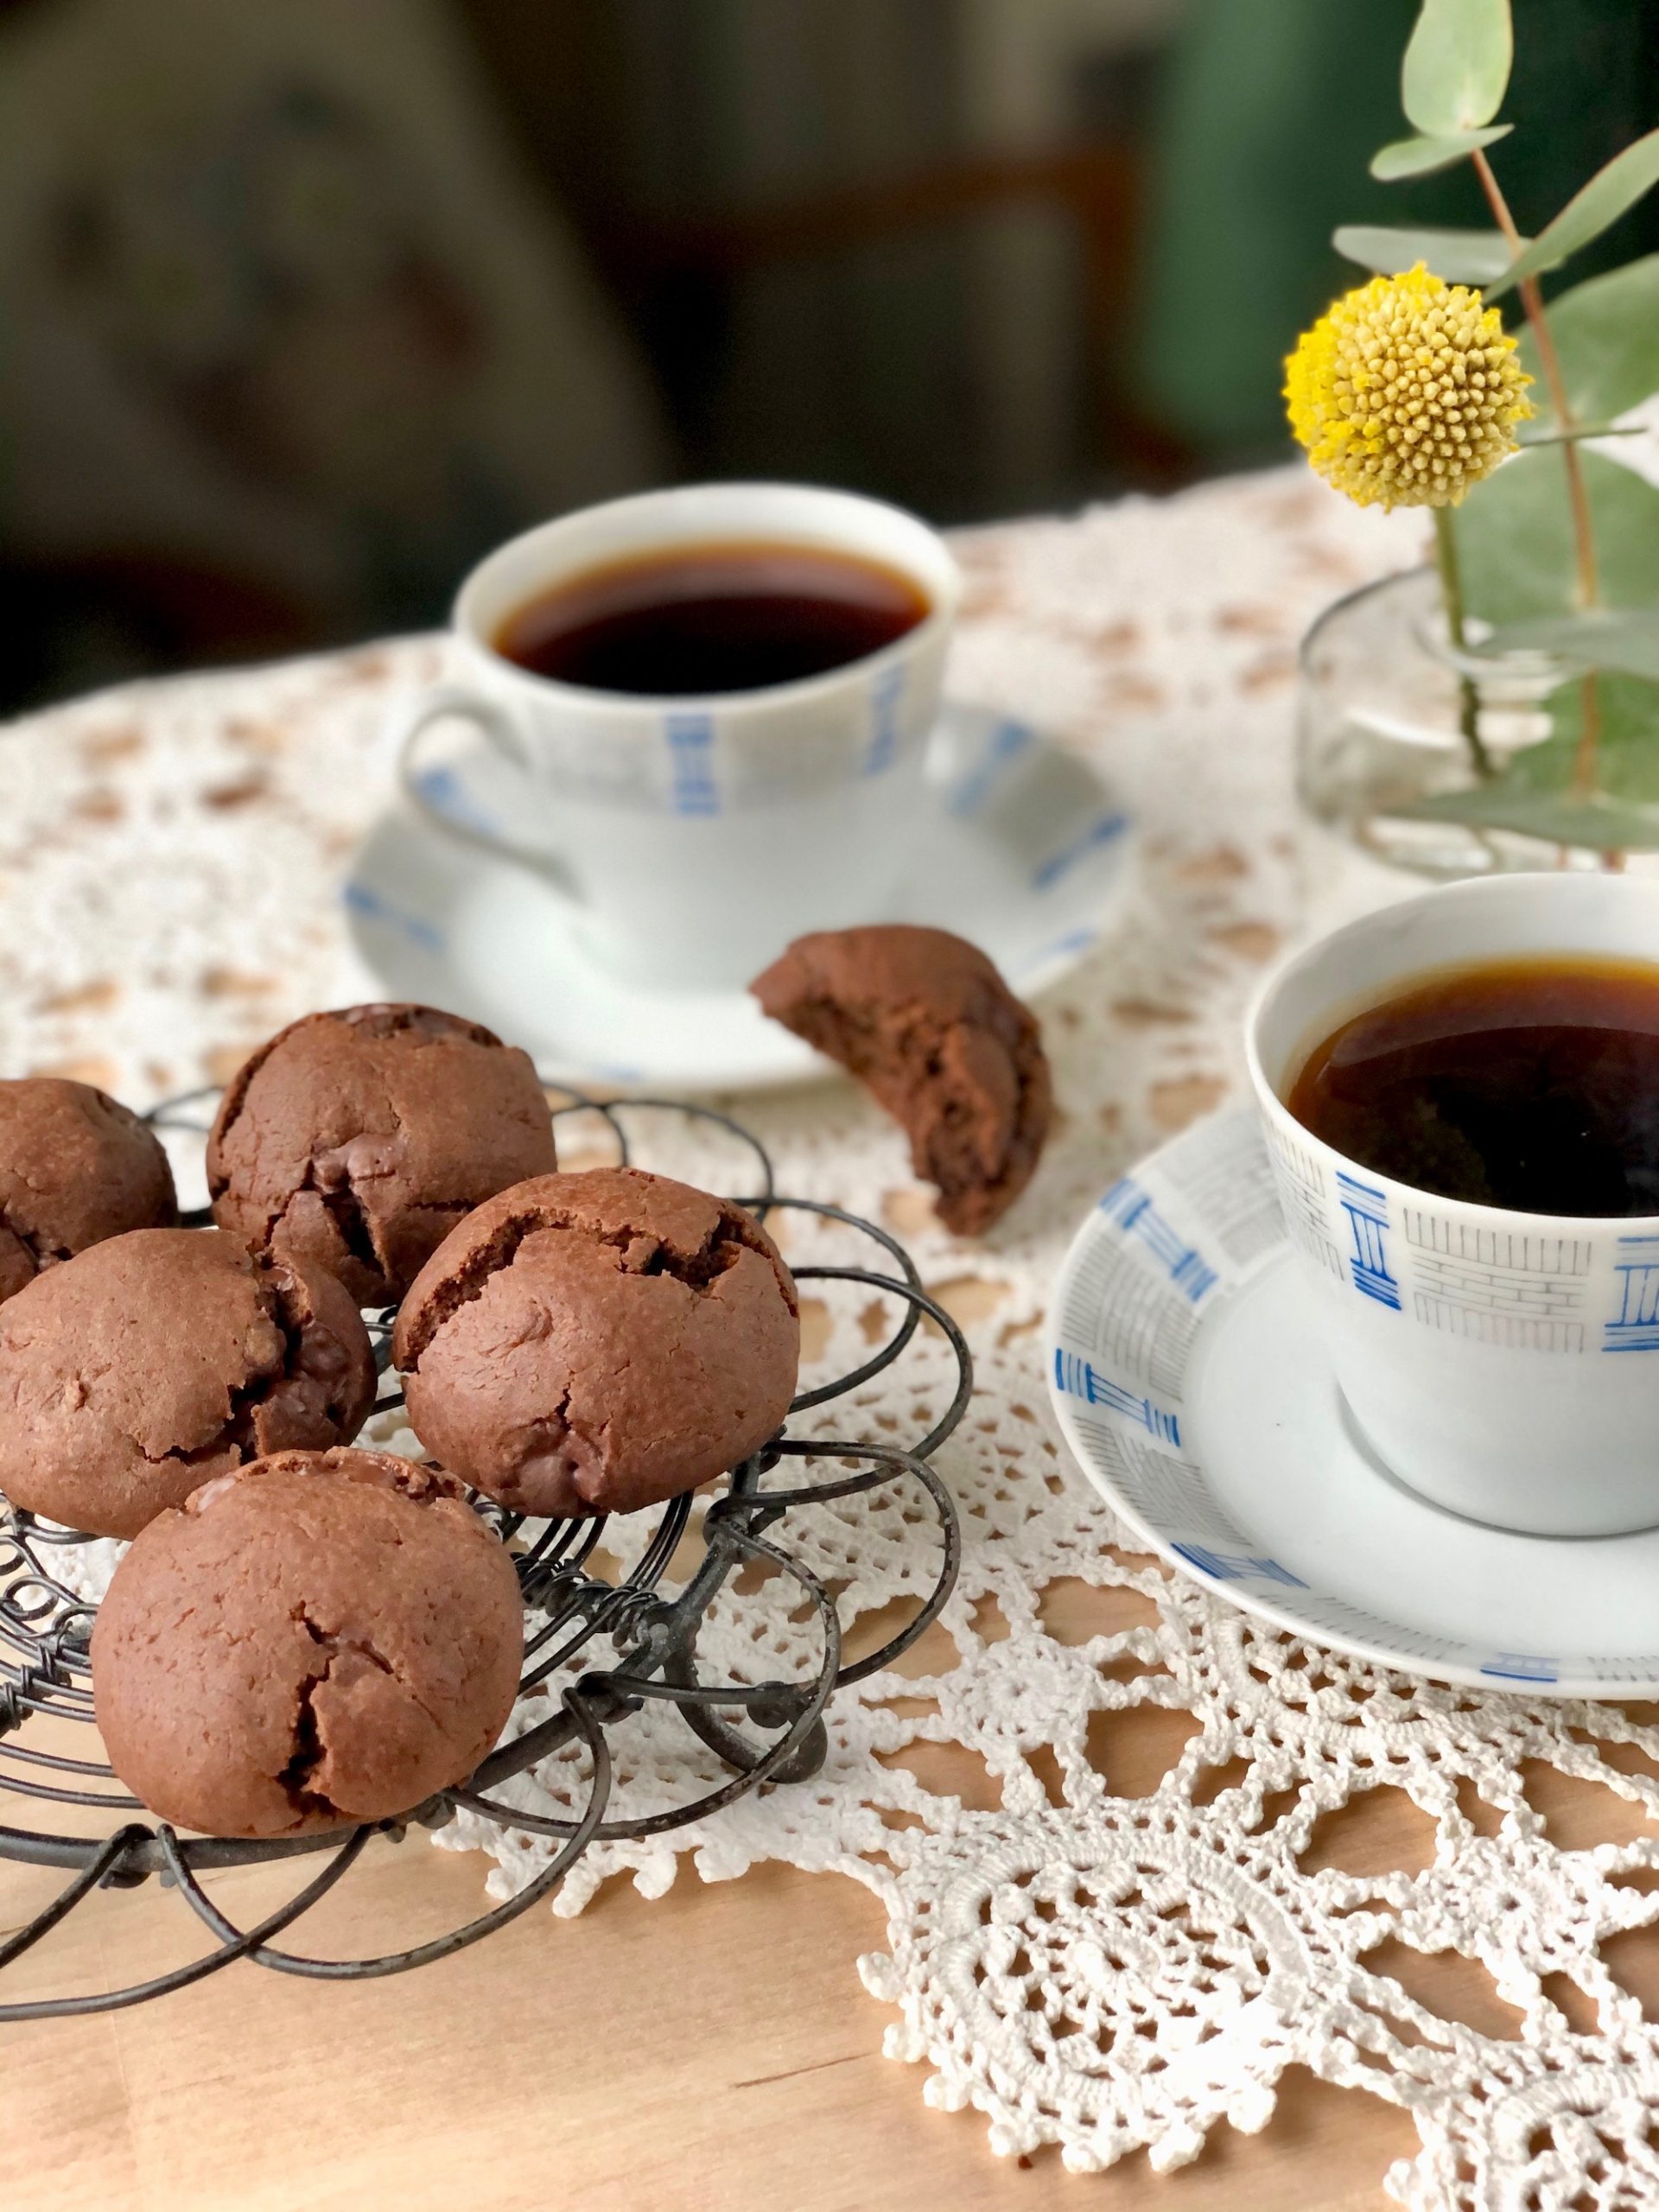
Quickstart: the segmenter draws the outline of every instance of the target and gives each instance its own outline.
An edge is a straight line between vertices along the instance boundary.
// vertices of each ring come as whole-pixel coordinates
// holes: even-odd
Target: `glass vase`
[[[1412,817],[1408,810],[1424,799],[1471,790],[1483,779],[1501,774],[1519,751],[1549,738],[1552,725],[1542,704],[1567,674],[1561,664],[1543,652],[1483,653],[1476,633],[1465,651],[1454,647],[1447,636],[1438,575],[1427,566],[1367,586],[1333,604],[1306,633],[1300,656],[1298,792],[1311,823],[1387,868],[1435,880],[1508,870],[1603,866],[1604,854],[1512,831]]]

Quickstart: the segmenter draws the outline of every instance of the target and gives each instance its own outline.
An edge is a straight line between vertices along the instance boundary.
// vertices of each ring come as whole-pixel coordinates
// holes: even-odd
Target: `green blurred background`
[[[1359,277],[1327,245],[1338,221],[1485,221],[1466,170],[1385,188],[1366,176],[1370,154],[1403,131],[1396,81],[1416,0],[0,0],[0,582],[10,601],[0,709],[124,676],[438,621],[457,575],[493,539],[552,510],[646,483],[747,474],[834,480],[888,495],[946,523],[1054,508],[1287,457],[1279,396],[1283,353],[1332,294]],[[1539,227],[1595,167],[1659,120],[1659,6],[1652,0],[1515,0],[1517,60],[1496,161],[1522,230]],[[1573,279],[1659,245],[1659,204],[1646,203],[1573,267]]]

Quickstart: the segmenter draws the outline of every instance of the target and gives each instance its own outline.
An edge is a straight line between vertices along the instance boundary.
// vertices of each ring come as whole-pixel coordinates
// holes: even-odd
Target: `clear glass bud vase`
[[[1312,823],[1387,867],[1438,880],[1497,871],[1605,865],[1605,853],[1506,830],[1413,816],[1417,804],[1500,777],[1521,751],[1549,739],[1552,725],[1543,703],[1567,673],[1553,656],[1532,652],[1499,655],[1453,648],[1447,636],[1438,575],[1427,566],[1387,578],[1335,602],[1303,640],[1300,661],[1298,791]]]

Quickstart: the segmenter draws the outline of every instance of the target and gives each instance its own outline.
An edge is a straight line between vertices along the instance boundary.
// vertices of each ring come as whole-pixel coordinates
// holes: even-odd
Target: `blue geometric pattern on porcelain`
[[[1136,1395],[1096,1371],[1088,1360],[1057,1348],[1054,1359],[1057,1385],[1067,1394],[1118,1413],[1144,1427],[1152,1437],[1179,1446],[1181,1440],[1177,1414],[1155,1407],[1149,1399]]]
[[[1211,1579],[1222,1581],[1250,1579],[1262,1580],[1303,1590],[1309,1586],[1303,1580],[1273,1559],[1217,1553],[1193,1544],[1175,1541],[1170,1548]]]
[[[861,772],[867,776],[877,775],[889,767],[896,756],[899,740],[899,709],[907,675],[906,666],[899,663],[879,672],[870,685],[872,735]]]
[[[1035,973],[1053,960],[1084,950],[1097,941],[1099,931],[1091,926],[1082,925],[1046,944],[1020,965],[1020,974]]]
[[[959,817],[969,818],[982,809],[1009,764],[1027,751],[1034,741],[1034,733],[1029,725],[1012,718],[997,722],[982,758],[969,774],[963,778],[950,791],[945,802],[950,811]]]
[[[1481,1664],[1478,1672],[1497,1680],[1526,1682],[1553,1683],[1560,1678],[1557,1662],[1553,1658],[1521,1654],[1503,1653]]]
[[[679,713],[664,716],[664,734],[671,754],[673,810],[684,816],[707,816],[720,813],[719,794],[712,773],[714,726],[712,717],[705,714]]]
[[[493,815],[478,804],[454,768],[436,764],[420,773],[416,779],[419,790],[435,809],[462,826],[499,839],[501,829]]]
[[[1033,889],[1046,890],[1091,851],[1117,841],[1128,830],[1128,817],[1116,811],[1098,817],[1083,834],[1040,865],[1033,873],[1031,880]]]
[[[1627,1235],[1618,1239],[1621,1256],[1615,1265],[1620,1281],[1620,1308],[1617,1316],[1605,1325],[1602,1349],[1608,1352],[1659,1351],[1659,1236]]]
[[[444,951],[447,940],[441,931],[423,918],[393,906],[371,887],[353,879],[343,885],[341,895],[344,905],[353,912],[391,925],[427,951],[437,953]]]
[[[1351,1276],[1357,1289],[1394,1311],[1402,1310],[1401,1287],[1388,1267],[1385,1233],[1389,1225],[1387,1198],[1383,1192],[1338,1171],[1336,1178],[1340,1207],[1348,1216],[1355,1249],[1350,1258]]]
[[[1370,1539],[1344,1521],[1307,1534],[1262,1490],[1258,1524],[1251,1485],[1273,1481],[1275,1439],[1291,1460],[1314,1446],[1342,1455],[1344,1486],[1363,1478],[1345,1430],[1333,1429],[1321,1377],[1308,1378],[1290,1343],[1306,1319],[1287,1284],[1288,1236],[1241,1245],[1238,1225],[1270,1187],[1268,1153],[1252,1116],[1239,1109],[1193,1127],[1115,1187],[1080,1229],[1052,1300],[1045,1356],[1051,1399],[1070,1446],[1094,1485],[1154,1549],[1248,1613],[1376,1663],[1523,1696],[1653,1696],[1659,1673],[1646,1575],[1659,1573],[1659,1531],[1608,1543],[1537,1539],[1565,1554],[1560,1569],[1521,1560],[1516,1572],[1552,1599],[1504,1605],[1479,1626],[1464,1622],[1456,1580],[1422,1595],[1416,1545],[1393,1582],[1400,1529],[1385,1513],[1379,1566]],[[1621,1296],[1604,1283],[1612,1261],[1631,1268],[1621,1319],[1631,1337],[1659,1325],[1647,1267],[1659,1268],[1659,1238],[1633,1237],[1623,1253],[1501,1223],[1462,1220],[1388,1193],[1384,1210],[1361,1170],[1344,1193],[1382,1237],[1364,1247],[1332,1206],[1330,1262],[1347,1286],[1351,1252],[1388,1278],[1410,1315],[1429,1271],[1436,1303],[1459,1300],[1503,1323],[1485,1341],[1533,1344],[1539,1332],[1582,1327],[1592,1357]],[[1285,1362],[1262,1369],[1228,1351],[1255,1300],[1269,1301]],[[1196,1307],[1166,1287],[1167,1273],[1194,1274],[1170,1221],[1178,1220],[1213,1259],[1221,1280]],[[1087,1376],[1068,1345],[1088,1345],[1131,1402],[1128,1413],[1088,1403]],[[1595,1598],[1575,1586],[1599,1577],[1605,1551],[1619,1647],[1602,1649]],[[1139,1395],[1179,1413],[1179,1447],[1147,1432],[1139,1411]],[[1494,1534],[1497,1554],[1468,1577],[1484,1605],[1486,1578],[1504,1581],[1516,1540]],[[1553,1656],[1497,1643],[1530,1625],[1558,1645]],[[1224,1358],[1228,1396],[1217,1400],[1216,1352]],[[1292,1163],[1279,1158],[1282,1189],[1297,1181]],[[1305,1458],[1284,1471],[1304,1482],[1311,1471]],[[1638,1561],[1614,1567],[1627,1544],[1638,1548]],[[1554,1621],[1554,1594],[1563,1583],[1560,1605],[1569,1627]],[[1439,1528],[1425,1529],[1421,1547],[1441,1541]],[[1142,1255],[1148,1227],[1158,1266]],[[1639,1368],[1605,1384],[1641,1382]],[[1421,1620],[1420,1599],[1444,1617]]]
[[[1122,1177],[1099,1200],[1099,1211],[1113,1219],[1124,1232],[1136,1236],[1167,1270],[1171,1281],[1195,1305],[1218,1281],[1216,1271],[1206,1263],[1199,1251],[1185,1242],[1159,1212],[1151,1197],[1130,1177]]]

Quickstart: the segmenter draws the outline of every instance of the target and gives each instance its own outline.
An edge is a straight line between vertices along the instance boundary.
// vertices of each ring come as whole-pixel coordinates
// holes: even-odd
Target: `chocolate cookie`
[[[1052,1106],[1050,1075],[1036,1019],[1007,987],[992,963],[972,944],[942,930],[880,925],[800,937],[749,986],[765,1012],[857,1076],[909,1135],[914,1172],[938,1186],[938,1214],[958,1235],[978,1234],[999,1219],[1027,1185],[1035,1167],[1048,1131]]]
[[[322,1448],[352,1438],[369,1412],[377,1389],[374,1361],[361,1314],[327,1271],[302,1262],[259,1259],[221,1230],[138,1230],[99,1243],[40,1276],[0,1308],[0,1490],[15,1504],[98,1535],[129,1537],[210,1479],[262,1454],[289,1447]]]
[[[91,1085],[66,1079],[36,1077],[0,1082],[0,1301],[10,1298],[42,1270],[103,1240],[137,1228],[172,1225],[178,1219],[175,1191],[168,1157],[154,1133],[132,1111]]]
[[[663,1500],[734,1466],[765,1444],[781,1425],[793,1395],[799,1357],[798,1305],[792,1280],[764,1230],[744,1211],[666,1177],[621,1167],[539,1178],[499,1195],[454,1230],[423,1271],[398,1317],[393,1340],[412,1425],[429,1451],[510,1509],[546,1516],[628,1511]]]
[[[478,1025],[434,1009],[406,1005],[371,1005],[305,1017],[255,1052],[225,1093],[206,1160],[214,1218],[256,1251],[293,1255],[325,1265],[363,1306],[395,1303],[454,1224],[496,1192],[557,1166],[550,1109],[529,1057]]]
[[[96,1716],[114,1772],[155,1814],[181,1827],[226,1836],[279,1836],[397,1815],[470,1776],[496,1741],[518,1694],[524,1623],[516,1575],[506,1550],[472,1510],[453,1478],[385,1454],[344,1449],[285,1452],[222,1476],[149,1524],[118,1567],[97,1617],[91,1648]]]

